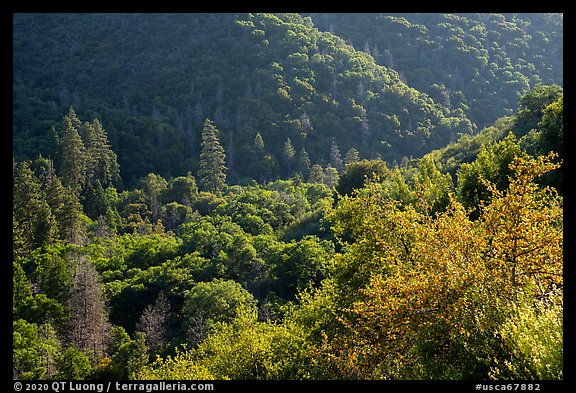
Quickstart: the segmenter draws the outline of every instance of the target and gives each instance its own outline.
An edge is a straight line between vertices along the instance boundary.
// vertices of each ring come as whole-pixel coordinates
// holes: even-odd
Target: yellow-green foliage
[[[304,363],[302,355],[305,342],[303,336],[292,323],[278,324],[257,321],[257,311],[240,305],[237,310],[237,316],[231,323],[219,322],[214,325],[212,332],[197,348],[184,352],[180,352],[174,357],[169,357],[165,360],[159,359],[152,365],[144,368],[136,377],[140,379],[284,379],[300,378],[299,371]]]
[[[535,182],[541,175],[557,167],[552,154],[534,159],[516,158],[509,167],[513,173],[507,190],[501,192],[490,182],[484,181],[492,195],[490,204],[482,207],[479,218],[472,221],[463,206],[452,198],[447,211],[433,218],[410,207],[400,210],[397,203],[386,198],[379,183],[370,184],[353,197],[344,199],[331,216],[334,230],[349,250],[336,260],[340,278],[348,286],[357,285],[358,294],[347,298],[353,303],[342,315],[342,331],[324,351],[334,359],[341,375],[354,378],[466,378],[483,375],[483,369],[503,361],[506,367],[494,369],[493,376],[533,378],[561,378],[558,360],[562,353],[557,343],[562,324],[557,315],[562,306],[531,308],[519,305],[517,300],[531,294],[542,296],[552,288],[562,288],[562,209],[556,194],[549,189],[540,189]],[[551,342],[542,337],[547,329],[551,331]],[[536,323],[537,315],[544,316]]]
[[[491,370],[490,377],[497,379],[563,379],[563,297],[562,292],[558,291],[546,299],[533,302],[529,300],[513,306],[513,316],[503,323],[498,332],[503,339],[506,347],[509,351],[511,357]]]

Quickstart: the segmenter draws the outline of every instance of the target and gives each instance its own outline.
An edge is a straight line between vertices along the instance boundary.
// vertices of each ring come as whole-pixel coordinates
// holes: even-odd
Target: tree
[[[64,209],[62,218],[59,222],[63,225],[59,226],[65,236],[64,240],[74,244],[82,244],[86,236],[86,230],[82,206],[78,198],[74,192],[67,187],[67,191],[64,195]]]
[[[345,167],[351,164],[360,160],[359,153],[357,149],[353,147],[348,150],[348,151],[345,156],[344,161]]]
[[[336,189],[340,195],[351,195],[354,190],[362,188],[370,181],[382,180],[390,174],[390,170],[384,161],[380,160],[361,160],[363,161],[354,162],[346,166],[345,171],[339,179]]]
[[[291,138],[287,138],[284,145],[283,152],[283,156],[285,160],[289,162],[290,161],[294,158],[295,154],[296,153],[293,145],[290,139]]]
[[[146,346],[152,351],[156,351],[161,349],[167,344],[169,339],[168,330],[168,319],[170,315],[171,307],[165,294],[162,290],[158,296],[154,304],[148,305],[144,310],[136,327],[137,330],[143,332],[146,336]]]
[[[277,324],[266,322],[259,322],[257,310],[242,304],[236,309],[234,318],[229,322],[219,322],[214,325],[213,331],[197,348],[184,352],[177,351],[174,357],[169,356],[165,359],[159,358],[151,366],[144,367],[138,378],[145,379],[227,379],[240,380],[244,379],[257,380],[275,379],[275,380],[303,378],[306,374],[306,342],[302,331],[294,324]]]
[[[226,185],[226,169],[225,162],[226,158],[224,149],[220,144],[218,137],[218,132],[212,120],[206,119],[202,132],[201,152],[200,159],[200,168],[198,172],[199,179],[203,190],[219,194]]]
[[[55,329],[48,323],[40,325],[28,322],[22,319],[13,321],[13,345],[12,349],[13,369],[13,375],[15,379],[45,379],[52,378],[56,371],[56,362],[61,346],[60,342],[56,336]]]
[[[142,181],[142,188],[146,195],[148,203],[149,208],[152,216],[152,220],[155,221],[160,217],[162,203],[161,202],[161,197],[166,191],[168,187],[168,183],[165,179],[158,175],[154,173],[149,173]]]
[[[309,176],[308,181],[312,183],[318,183],[323,184],[324,182],[324,172],[322,166],[318,164],[314,164],[311,168]]]
[[[452,198],[447,210],[432,217],[409,206],[399,209],[398,204],[388,198],[381,183],[370,183],[353,198],[345,197],[331,216],[333,230],[350,251],[336,260],[336,280],[345,294],[357,287],[356,294],[348,297],[343,307],[351,303],[350,313],[345,313],[340,333],[327,347],[342,375],[358,378],[482,378],[492,369],[502,377],[545,374],[524,374],[523,367],[534,366],[541,358],[551,359],[548,375],[559,376],[559,346],[551,344],[542,333],[546,325],[558,336],[559,315],[553,299],[562,287],[562,212],[560,200],[552,188],[538,188],[536,180],[546,172],[557,168],[551,155],[530,159],[516,158],[510,166],[512,174],[508,188],[502,191],[486,180],[491,197],[477,219],[471,220],[463,206]],[[518,312],[519,308],[534,307],[534,299],[548,299],[538,306],[546,305],[545,320],[530,330],[528,321]],[[534,351],[530,350],[525,338],[514,329],[533,332]],[[533,308],[531,312],[520,311],[528,316],[543,312]],[[544,347],[556,352],[548,355]],[[531,299],[522,306],[523,299]]]
[[[263,152],[265,146],[264,143],[263,139],[260,133],[258,132],[255,137],[254,142],[254,148],[256,151],[257,152]]]
[[[77,348],[75,344],[71,343],[60,355],[58,362],[58,372],[55,377],[56,379],[73,380],[85,380],[89,378],[92,372],[92,368],[90,359],[87,353]]]
[[[28,280],[25,272],[20,263],[13,261],[13,284],[12,288],[13,296],[13,313],[17,314],[18,309],[26,304],[29,299],[32,298],[32,294],[30,286],[30,282]]]
[[[511,131],[505,138],[497,142],[481,146],[480,151],[474,161],[470,163],[465,163],[460,166],[457,172],[457,192],[459,199],[467,209],[479,209],[482,203],[487,203],[492,195],[488,190],[486,184],[481,179],[489,181],[496,185],[498,189],[503,190],[508,186],[511,173],[509,165],[516,157],[525,157],[527,154],[523,151],[518,143],[515,135]],[[474,211],[473,217],[477,216],[480,212]]]
[[[46,201],[49,205],[55,217],[58,228],[58,238],[62,240],[78,244],[84,239],[84,231],[82,219],[83,210],[78,197],[69,187],[63,185],[61,179],[56,173],[51,160],[48,160],[44,178],[44,188]]]
[[[329,161],[331,166],[335,168],[338,172],[339,174],[343,172],[344,167],[339,148],[338,147],[336,143],[335,139],[333,139],[331,148],[330,153],[330,159]]]
[[[541,133],[541,145],[542,153],[546,154],[551,151],[557,152],[561,160],[563,156],[563,94],[558,99],[545,107],[542,113],[542,117],[538,125],[538,127]]]
[[[538,124],[542,118],[544,109],[559,98],[562,94],[562,88],[557,85],[549,85],[537,84],[534,88],[522,96],[520,98],[519,102],[520,110],[516,116],[516,121],[514,125],[514,133],[519,137],[525,135],[532,129],[537,128]]]
[[[324,184],[331,188],[336,186],[338,182],[339,178],[338,170],[330,165],[329,163],[328,165],[324,171]]]
[[[148,362],[149,357],[145,333],[136,331],[134,339],[131,338],[122,326],[115,326],[111,329],[109,350],[111,358],[109,364],[100,371],[100,375],[96,376],[105,379],[132,379]]]
[[[294,147],[290,139],[291,138],[287,138],[284,144],[282,152],[282,161],[285,166],[284,169],[284,176],[290,176],[294,165],[294,159],[296,152]]]
[[[198,190],[194,176],[190,172],[185,176],[180,176],[170,180],[168,187],[165,191],[162,199],[167,202],[176,202],[186,206],[190,206],[192,202],[196,197],[198,193]]]
[[[105,191],[99,179],[97,179],[87,183],[83,191],[83,204],[84,208],[83,210],[88,217],[95,220],[104,215],[110,206],[109,201],[107,200]]]
[[[107,312],[105,306],[100,277],[94,266],[86,257],[80,255],[76,257],[76,270],[73,279],[74,284],[68,302],[68,307],[70,311],[70,317],[68,322],[67,337],[79,350],[84,351],[89,354],[91,359],[94,363],[105,354],[107,347],[108,332],[110,328]]]
[[[214,280],[209,282],[199,282],[186,294],[183,311],[186,327],[194,326],[200,322],[206,326],[206,331],[211,328],[214,323],[221,321],[230,321],[234,318],[237,308],[241,305],[256,309],[256,301],[251,293],[246,290],[239,284],[232,280]],[[197,337],[189,337],[194,341],[199,341]]]
[[[40,182],[33,172],[29,161],[24,161],[17,166],[14,178],[13,189],[13,239],[14,243],[13,248],[14,255],[26,255],[34,249],[44,244],[45,245],[50,243],[57,238],[57,223],[48,204],[42,191]]]
[[[64,185],[68,186],[76,195],[79,195],[86,182],[86,174],[88,162],[86,148],[79,133],[80,121],[71,106],[67,115],[63,118],[62,125],[62,129],[60,139],[60,159],[61,163],[60,172]]]
[[[119,179],[120,175],[119,170],[119,165],[117,161],[117,155],[112,149],[109,143],[107,133],[98,119],[95,119],[92,123],[84,122],[80,130],[86,149],[86,161],[87,169],[86,177],[88,183],[99,180],[103,186],[108,186]]]
[[[445,210],[449,204],[450,194],[454,191],[454,187],[450,173],[443,174],[437,169],[433,159],[429,156],[425,156],[420,161],[417,174],[416,172],[412,179],[414,183],[414,190],[416,207],[432,214]]]
[[[311,162],[309,156],[307,152],[303,147],[299,152],[297,161],[296,170],[300,172],[303,176],[307,178],[309,174]]]

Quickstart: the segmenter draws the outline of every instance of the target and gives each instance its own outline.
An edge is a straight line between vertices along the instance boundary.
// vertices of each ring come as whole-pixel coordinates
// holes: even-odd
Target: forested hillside
[[[267,181],[290,176],[296,169],[307,177],[310,165],[338,166],[330,154],[333,143],[343,157],[351,148],[357,149],[362,158],[382,157],[390,161],[424,153],[444,145],[460,135],[474,132],[475,126],[459,111],[452,111],[402,82],[396,71],[377,65],[371,56],[348,45],[342,38],[316,29],[310,19],[295,15],[175,14],[111,14],[18,15],[15,19],[14,64],[14,100],[15,153],[17,158],[31,158],[50,144],[46,129],[71,106],[86,119],[105,118],[111,142],[118,154],[124,181],[130,183],[151,171],[167,176],[185,175],[188,170],[197,171],[201,127],[206,118],[213,120],[221,133],[221,139],[227,153],[231,181]],[[253,145],[258,134],[263,143],[261,150]]]
[[[563,379],[563,138],[562,15],[436,14],[14,14],[13,245],[13,379],[119,380],[134,379],[421,379],[524,380]]]
[[[376,62],[398,72],[402,80],[412,87],[427,94],[437,102],[450,109],[460,109],[480,129],[490,125],[499,117],[512,114],[516,110],[519,96],[538,83],[551,84],[563,84],[563,14],[479,14],[475,13],[457,14],[412,13],[408,14],[310,14],[316,26],[344,38],[356,48],[372,55]]]

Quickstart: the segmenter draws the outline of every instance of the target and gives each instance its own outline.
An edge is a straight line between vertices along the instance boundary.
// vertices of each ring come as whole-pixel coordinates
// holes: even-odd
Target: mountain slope
[[[344,38],[358,49],[372,54],[377,63],[397,70],[408,84],[434,98],[437,102],[452,108],[461,108],[480,129],[491,124],[499,117],[512,114],[516,109],[518,98],[537,83],[563,85],[563,14],[527,13],[514,14],[468,13],[464,14],[420,13],[398,14],[310,14],[318,28],[332,32]]]
[[[17,14],[14,19],[14,154],[16,159],[31,158],[40,153],[49,154],[49,128],[72,106],[82,118],[98,117],[104,125],[119,159],[124,180],[131,183],[151,171],[170,176],[197,171],[201,126],[207,117],[214,121],[226,151],[230,182],[246,179],[267,180],[280,176],[290,176],[297,167],[297,155],[308,155],[312,164],[328,165],[333,142],[343,154],[352,147],[359,149],[361,157],[382,157],[390,161],[404,156],[419,155],[444,145],[459,135],[473,132],[473,125],[460,113],[451,112],[428,97],[403,83],[396,72],[376,64],[371,56],[356,50],[339,37],[316,29],[310,19],[294,14]],[[295,150],[294,162],[283,158],[283,148],[289,138]],[[264,151],[254,150],[254,139],[259,132],[264,142]]]
[[[14,14],[14,159],[34,158],[38,154],[51,155],[50,128],[73,106],[81,118],[99,118],[108,132],[112,146],[118,154],[123,179],[128,186],[150,172],[172,177],[198,171],[201,127],[207,117],[214,121],[226,152],[229,182],[266,181],[300,172],[306,178],[311,165],[338,166],[331,152],[337,151],[343,157],[350,148],[358,149],[361,158],[382,158],[390,162],[412,156],[420,156],[491,124],[496,118],[513,113],[520,95],[539,82],[562,85],[562,14],[312,14],[308,17],[297,14]],[[293,154],[284,152],[289,140]]]

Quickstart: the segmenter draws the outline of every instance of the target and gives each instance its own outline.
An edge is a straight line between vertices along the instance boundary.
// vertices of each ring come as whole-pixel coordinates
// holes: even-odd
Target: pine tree
[[[308,181],[311,183],[318,183],[322,184],[324,181],[324,172],[322,166],[318,164],[314,164],[311,168]]]
[[[215,193],[220,193],[226,184],[226,173],[227,169],[225,163],[226,159],[225,152],[219,141],[218,132],[213,122],[206,118],[202,132],[202,136],[200,162],[200,168],[198,172],[199,180],[203,190]]]
[[[287,138],[287,139],[284,145],[283,152],[283,157],[286,161],[287,162],[291,162],[293,159],[295,155],[295,150],[290,138]]]
[[[337,169],[328,164],[329,165],[325,168],[324,175],[324,184],[325,184],[330,187],[335,187],[338,182],[339,176]]]
[[[86,229],[84,224],[83,215],[84,215],[82,206],[79,199],[70,187],[65,187],[65,191],[63,195],[63,200],[64,208],[62,212],[62,218],[58,220],[63,240],[67,241],[74,244],[82,244],[86,237]]]
[[[92,360],[95,361],[99,359],[104,355],[107,348],[108,338],[110,327],[104,301],[102,287],[99,274],[92,263],[82,255],[77,258],[76,272],[73,279],[74,285],[69,298],[68,305],[70,312],[70,317],[68,323],[68,339],[77,346],[80,350],[85,351],[93,356]]]
[[[352,163],[357,162],[360,160],[359,153],[357,149],[353,147],[349,149],[345,156],[344,161],[346,167]]]
[[[99,179],[95,179],[95,180],[88,182],[83,192],[83,199],[84,211],[87,216],[93,219],[97,219],[99,216],[103,216],[106,212],[109,206],[106,196],[105,191]]]
[[[58,239],[71,242],[79,245],[85,236],[82,217],[83,211],[78,197],[73,193],[69,187],[64,186],[60,178],[56,174],[52,160],[48,160],[43,180],[44,182],[43,186],[46,200],[54,216],[58,229]]]
[[[331,148],[330,153],[330,165],[337,170],[338,173],[342,173],[343,169],[343,164],[340,151],[336,143],[335,139],[333,139]]]
[[[86,151],[87,173],[86,172],[87,181],[92,183],[99,180],[103,186],[108,186],[119,179],[119,166],[116,153],[112,150],[108,140],[107,134],[99,120],[95,119],[92,123],[85,122],[81,130],[84,137],[84,143],[86,147]]]
[[[159,295],[154,304],[147,306],[144,310],[137,325],[137,330],[146,334],[146,345],[152,352],[160,349],[168,343],[168,320],[170,313],[170,305],[164,292],[162,291]]]
[[[262,152],[264,149],[264,142],[262,137],[260,133],[257,133],[255,137],[254,143],[254,147],[257,152]]]
[[[291,176],[295,164],[294,160],[296,152],[294,147],[290,139],[291,138],[287,138],[282,151],[283,175],[287,177]]]
[[[299,171],[302,175],[306,177],[309,175],[311,162],[309,156],[307,152],[303,147],[298,154],[297,167],[297,171]]]
[[[48,204],[46,203],[39,179],[35,175],[32,169],[30,161],[24,161],[17,166],[13,185],[13,251],[14,255],[25,255],[34,249],[44,244],[47,244],[56,239],[57,233],[56,222]]]
[[[86,179],[87,156],[85,147],[79,133],[80,121],[71,107],[69,113],[64,117],[62,134],[60,138],[61,156],[61,164],[60,171],[63,183],[70,188],[78,196],[84,184]]]

